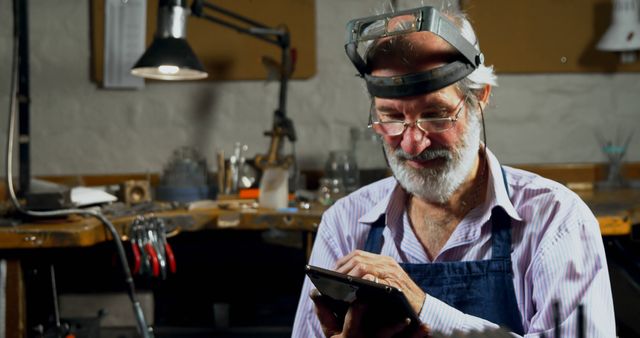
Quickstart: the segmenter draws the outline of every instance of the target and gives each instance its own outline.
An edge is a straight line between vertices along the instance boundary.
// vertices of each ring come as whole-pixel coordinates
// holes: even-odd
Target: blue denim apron
[[[507,328],[511,331],[520,335],[524,334],[521,317],[518,307],[512,280],[513,276],[512,265],[510,254],[511,240],[511,227],[510,218],[501,207],[494,207],[490,220],[492,224],[492,256],[489,260],[454,262],[440,262],[421,264],[400,263],[401,267],[405,270],[414,282],[429,296],[434,297],[467,314],[482,318]],[[382,234],[385,226],[384,217],[380,217],[372,226],[365,244],[364,250],[376,254],[381,252],[383,239]]]

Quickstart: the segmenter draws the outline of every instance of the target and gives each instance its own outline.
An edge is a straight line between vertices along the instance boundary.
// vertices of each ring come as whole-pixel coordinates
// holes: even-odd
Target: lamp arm
[[[280,76],[280,85],[279,104],[278,111],[286,118],[286,98],[288,79],[287,69],[289,68],[290,52],[290,37],[289,32],[285,29],[272,28],[254,20],[250,19],[204,0],[196,0],[192,2],[191,13],[195,16],[234,30],[240,33],[253,36],[266,42],[277,45],[281,48],[281,66],[283,70]],[[235,23],[204,13],[205,8],[222,15],[250,25],[250,27],[243,27]],[[295,141],[295,134],[287,133],[290,140]]]
[[[271,28],[263,24],[240,15],[206,1],[200,0],[195,0],[192,4],[191,11],[194,16],[199,17],[234,30],[240,33],[250,35],[269,43],[274,44],[284,49],[289,47],[288,31]],[[231,18],[250,25],[249,28],[243,27],[235,23],[204,13],[203,7]]]
[[[297,138],[292,120],[287,117],[286,110],[288,79],[288,72],[291,60],[290,53],[290,36],[288,30],[269,27],[261,23],[230,11],[204,0],[194,0],[191,7],[191,13],[195,16],[234,30],[240,33],[253,36],[264,41],[278,46],[281,50],[281,70],[279,82],[280,86],[278,105],[277,109],[274,113],[274,118],[272,130],[264,133],[272,138],[267,156],[258,156],[257,163],[265,165],[283,165],[288,166],[287,162],[291,163],[291,159],[282,159],[281,155],[284,144],[281,139],[286,136],[291,142],[295,142]],[[230,18],[249,25],[249,27],[244,27],[238,24],[204,12],[205,8],[210,11],[218,13],[224,17]]]
[[[265,28],[270,28],[266,25],[261,23],[230,11],[224,8],[214,4],[208,1],[202,0],[195,0],[193,5],[199,5],[220,13],[224,15],[245,23],[252,26],[256,27]]]
[[[279,39],[273,37],[268,35],[260,34],[256,33],[253,29],[249,28],[249,29],[242,27],[236,25],[232,23],[216,17],[204,13],[196,17],[205,19],[209,21],[226,27],[234,30],[241,33],[253,36],[264,41],[275,45],[280,46]]]

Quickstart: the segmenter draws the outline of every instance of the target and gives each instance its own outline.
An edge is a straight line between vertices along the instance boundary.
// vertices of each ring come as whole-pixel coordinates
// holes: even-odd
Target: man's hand
[[[315,305],[316,313],[319,319],[323,331],[326,337],[335,338],[364,338],[377,337],[381,338],[394,337],[404,337],[419,338],[430,336],[430,329],[424,324],[411,326],[410,318],[387,326],[378,328],[373,328],[369,326],[365,326],[363,319],[366,316],[367,306],[357,300],[352,303],[346,313],[344,319],[337,317],[333,312],[330,306],[332,300],[327,297],[322,295],[315,289],[309,294]]]
[[[374,281],[396,287],[402,290],[406,297],[409,303],[417,314],[419,314],[426,297],[426,295],[418,285],[413,281],[393,258],[379,255],[360,250],[355,250],[346,256],[338,260],[336,266],[336,271],[342,273]]]

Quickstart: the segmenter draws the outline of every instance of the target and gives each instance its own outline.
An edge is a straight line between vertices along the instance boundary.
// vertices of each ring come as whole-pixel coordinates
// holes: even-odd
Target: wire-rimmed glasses
[[[466,97],[465,95],[452,111],[458,110],[453,116],[446,117],[426,118],[420,118],[413,122],[408,122],[400,120],[373,121],[373,114],[378,115],[374,112],[375,106],[372,106],[369,118],[369,123],[368,127],[374,130],[378,134],[384,136],[397,136],[402,134],[408,126],[414,125],[424,132],[431,133],[441,133],[453,128],[458,119],[463,107],[462,103],[465,101]]]

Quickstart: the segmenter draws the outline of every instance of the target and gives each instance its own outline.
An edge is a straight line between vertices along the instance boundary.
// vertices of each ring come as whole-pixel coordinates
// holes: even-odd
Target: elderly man
[[[323,215],[309,264],[401,288],[421,321],[420,325],[411,325],[406,321],[363,333],[362,319],[372,308],[355,301],[344,318],[336,318],[323,297],[315,293],[309,279],[305,280],[294,325],[293,337],[337,336],[342,337],[425,335],[430,330],[447,334],[504,327],[520,337],[555,337],[559,329],[563,337],[575,337],[581,322],[587,337],[615,337],[615,324],[606,259],[597,221],[586,205],[573,193],[561,185],[531,173],[501,165],[480,138],[483,116],[495,79],[492,68],[484,66],[478,43],[470,24],[460,12],[421,8],[350,21],[347,54],[365,80],[372,99],[370,127],[381,136],[385,155],[394,176],[365,187],[340,200]],[[578,314],[580,306],[584,308],[584,323]]]

